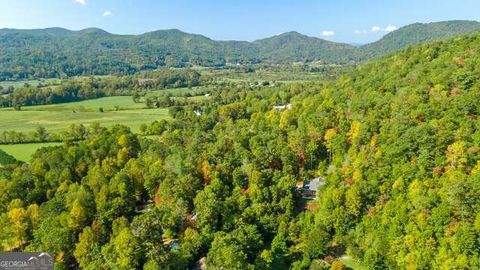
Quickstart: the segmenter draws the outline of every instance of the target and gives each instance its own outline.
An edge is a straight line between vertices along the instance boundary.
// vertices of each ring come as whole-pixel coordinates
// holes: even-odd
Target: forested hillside
[[[349,45],[307,36],[294,32],[290,32],[252,42],[238,41],[216,41],[201,35],[190,34],[175,30],[161,30],[138,35],[114,35],[99,29],[92,28],[79,31],[71,31],[60,28],[29,30],[0,29],[0,80],[14,80],[32,78],[68,77],[86,75],[125,75],[144,70],[149,70],[161,67],[184,67],[193,66],[216,67],[230,66],[238,64],[287,64],[295,62],[318,62],[322,64],[347,64],[356,63],[399,50],[407,46],[433,40],[449,38],[453,36],[480,30],[480,23],[467,21],[451,21],[429,24],[413,24],[392,32],[379,41],[359,48]]]
[[[359,57],[359,53],[357,49],[350,45],[338,43],[310,37],[301,34],[297,32],[287,32],[268,38],[255,41],[253,43],[258,48],[259,52],[258,58],[263,62],[278,63],[291,63],[300,61],[304,62],[321,61],[325,63],[342,64],[358,61]]]
[[[410,45],[415,45],[434,40],[446,39],[463,34],[480,31],[480,23],[476,21],[444,21],[446,22],[418,23],[408,25],[388,34],[378,41],[366,45],[361,47],[363,57],[367,59],[384,55],[397,51]]]
[[[472,35],[410,48],[360,67],[335,82],[257,86],[226,83],[214,93],[213,102],[204,106],[178,108],[172,121],[158,121],[146,128],[147,138],[133,134],[125,127],[102,128],[97,125],[71,129],[62,146],[40,149],[28,164],[6,166],[0,169],[0,249],[5,251],[22,250],[44,250],[56,253],[56,269],[178,269],[193,268],[201,260],[211,269],[329,269],[330,264],[342,268],[339,258],[345,253],[359,259],[368,269],[479,269],[480,203],[480,123],[478,116],[480,109],[480,35]],[[295,191],[296,182],[318,176],[325,178],[326,183],[317,194],[317,199],[306,204]]]
[[[329,245],[344,246],[348,253],[361,258],[369,269],[476,269],[480,267],[478,238],[480,234],[479,198],[480,186],[480,123],[478,119],[480,91],[479,75],[480,67],[480,35],[475,35],[411,48],[361,67],[351,76],[343,78],[303,104],[298,121],[322,130],[323,143],[330,156],[322,171],[327,174],[328,185],[318,196],[318,208],[313,214],[304,216],[302,224],[308,223],[311,229],[304,232],[307,248],[303,247],[305,264],[312,258],[326,256]],[[311,240],[320,235],[330,235],[331,242]]]
[[[86,75],[102,75],[106,74],[121,75],[167,66],[168,67],[203,66],[210,67],[230,65],[257,63],[267,59],[274,63],[287,63],[299,61],[316,60],[328,63],[345,63],[353,59],[351,51],[355,48],[349,45],[339,44],[298,34],[292,35],[287,34],[258,42],[253,43],[240,41],[215,41],[203,36],[185,33],[178,30],[162,30],[135,36],[131,35],[114,35],[99,29],[87,29],[80,31],[71,31],[59,28],[35,30],[14,30],[6,29],[0,30],[0,80],[13,79],[58,77]]]

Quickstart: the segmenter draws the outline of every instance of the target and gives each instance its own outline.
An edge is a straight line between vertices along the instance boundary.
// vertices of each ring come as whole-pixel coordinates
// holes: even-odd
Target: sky
[[[54,27],[61,27],[73,30],[95,27],[117,34],[139,34],[155,30],[176,28],[186,32],[201,34],[216,40],[246,40],[250,41],[271,36],[288,31],[295,31],[308,35],[339,42],[363,44],[377,40],[387,33],[406,25],[417,22],[430,22],[459,19],[466,20],[480,20],[480,0],[242,0],[69,0],[0,0],[0,28],[13,28],[28,29]]]

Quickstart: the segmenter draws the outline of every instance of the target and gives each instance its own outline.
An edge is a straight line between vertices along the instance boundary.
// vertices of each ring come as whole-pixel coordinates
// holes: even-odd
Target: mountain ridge
[[[391,53],[411,45],[468,33],[480,30],[480,23],[473,21],[446,21],[426,24],[417,23],[408,25],[386,35],[378,41],[358,47],[349,44],[330,41],[292,31],[253,41],[215,40],[203,35],[184,32],[178,29],[158,30],[137,35],[123,35],[113,34],[98,28],[88,28],[76,31],[58,27],[42,29],[0,29],[0,80],[22,79],[34,77],[48,77],[117,74],[128,74],[143,70],[155,69],[163,66],[172,67],[204,66],[209,67],[225,66],[229,63],[252,64],[262,63],[269,64],[285,64],[299,62],[318,62],[324,64],[341,64],[356,63]]]

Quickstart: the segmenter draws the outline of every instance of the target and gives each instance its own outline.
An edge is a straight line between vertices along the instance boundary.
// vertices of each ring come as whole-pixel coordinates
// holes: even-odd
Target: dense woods
[[[417,23],[408,25],[386,35],[378,41],[373,43],[362,46],[364,57],[368,59],[392,53],[410,45],[415,45],[435,40],[439,40],[451,38],[463,34],[471,33],[480,31],[480,23],[476,21],[443,21],[445,22]]]
[[[316,62],[326,65],[355,63],[391,53],[407,46],[433,40],[443,39],[480,30],[480,23],[469,21],[449,21],[436,23],[409,25],[391,33],[380,40],[363,46],[359,48],[351,45],[333,42],[292,32],[283,33],[275,36],[250,42],[242,41],[216,41],[201,35],[185,33],[178,30],[161,30],[138,35],[117,35],[108,33],[100,29],[92,28],[79,31],[71,31],[60,28],[54,28],[30,30],[0,29],[0,80],[15,80],[33,78],[61,78],[75,76],[106,75],[125,75],[165,67],[190,67],[195,66],[218,67],[265,63],[269,65]]]
[[[39,150],[29,163],[0,166],[0,249],[5,251],[24,250],[43,250],[56,253],[56,269],[187,269],[204,262],[210,269],[344,269],[339,257],[346,254],[358,259],[369,269],[480,269],[480,203],[478,195],[480,191],[480,77],[480,35],[470,35],[445,41],[416,46],[358,67],[334,82],[299,83],[268,85],[228,84],[218,89],[212,101],[197,107],[183,106],[172,108],[173,121],[156,121],[141,130],[150,137],[139,136],[121,125],[105,128],[98,125],[72,127],[62,145]],[[320,189],[315,200],[306,202],[295,192],[297,181],[310,179],[323,176],[327,182]]]

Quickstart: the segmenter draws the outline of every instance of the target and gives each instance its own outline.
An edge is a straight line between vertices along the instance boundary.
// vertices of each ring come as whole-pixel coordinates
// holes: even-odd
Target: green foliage
[[[361,47],[362,50],[366,58],[376,57],[392,53],[408,46],[415,45],[431,41],[447,39],[463,34],[480,31],[480,23],[475,21],[447,21],[443,22],[437,22],[424,24],[420,23],[412,24],[401,28],[393,32],[388,34],[378,41]]]
[[[15,158],[4,151],[0,149],[0,164],[6,165],[7,164],[11,164],[16,162],[16,160]]]
[[[65,132],[65,144],[38,150],[28,164],[16,164],[0,169],[0,247],[4,250],[43,250],[56,252],[60,268],[105,269],[187,269],[204,262],[213,269],[325,269],[330,265],[335,269],[346,268],[338,257],[346,253],[370,269],[475,269],[479,267],[480,189],[480,127],[478,117],[480,110],[480,35],[470,35],[451,40],[412,47],[362,66],[333,82],[268,85],[239,84],[216,88],[211,103],[171,107],[173,121],[157,121],[143,127],[144,132],[154,136],[142,139],[123,126],[99,127],[72,126]],[[297,181],[311,179],[320,175],[326,183],[318,188],[316,200],[305,202],[295,190]]]
[[[55,78],[90,75],[126,75],[141,71],[151,70],[163,67],[190,67],[195,66],[212,67],[235,66],[239,64],[272,64],[300,62],[319,62],[325,64],[346,64],[387,54],[411,45],[427,41],[442,39],[479,30],[478,22],[462,21],[449,21],[429,24],[413,24],[391,33],[379,41],[359,48],[341,43],[337,43],[303,35],[296,32],[289,32],[252,42],[238,41],[215,41],[200,35],[185,33],[175,29],[156,31],[134,36],[130,35],[116,35],[94,28],[75,31],[58,28],[31,30],[1,29],[0,34],[0,80],[18,80],[32,78]]]

